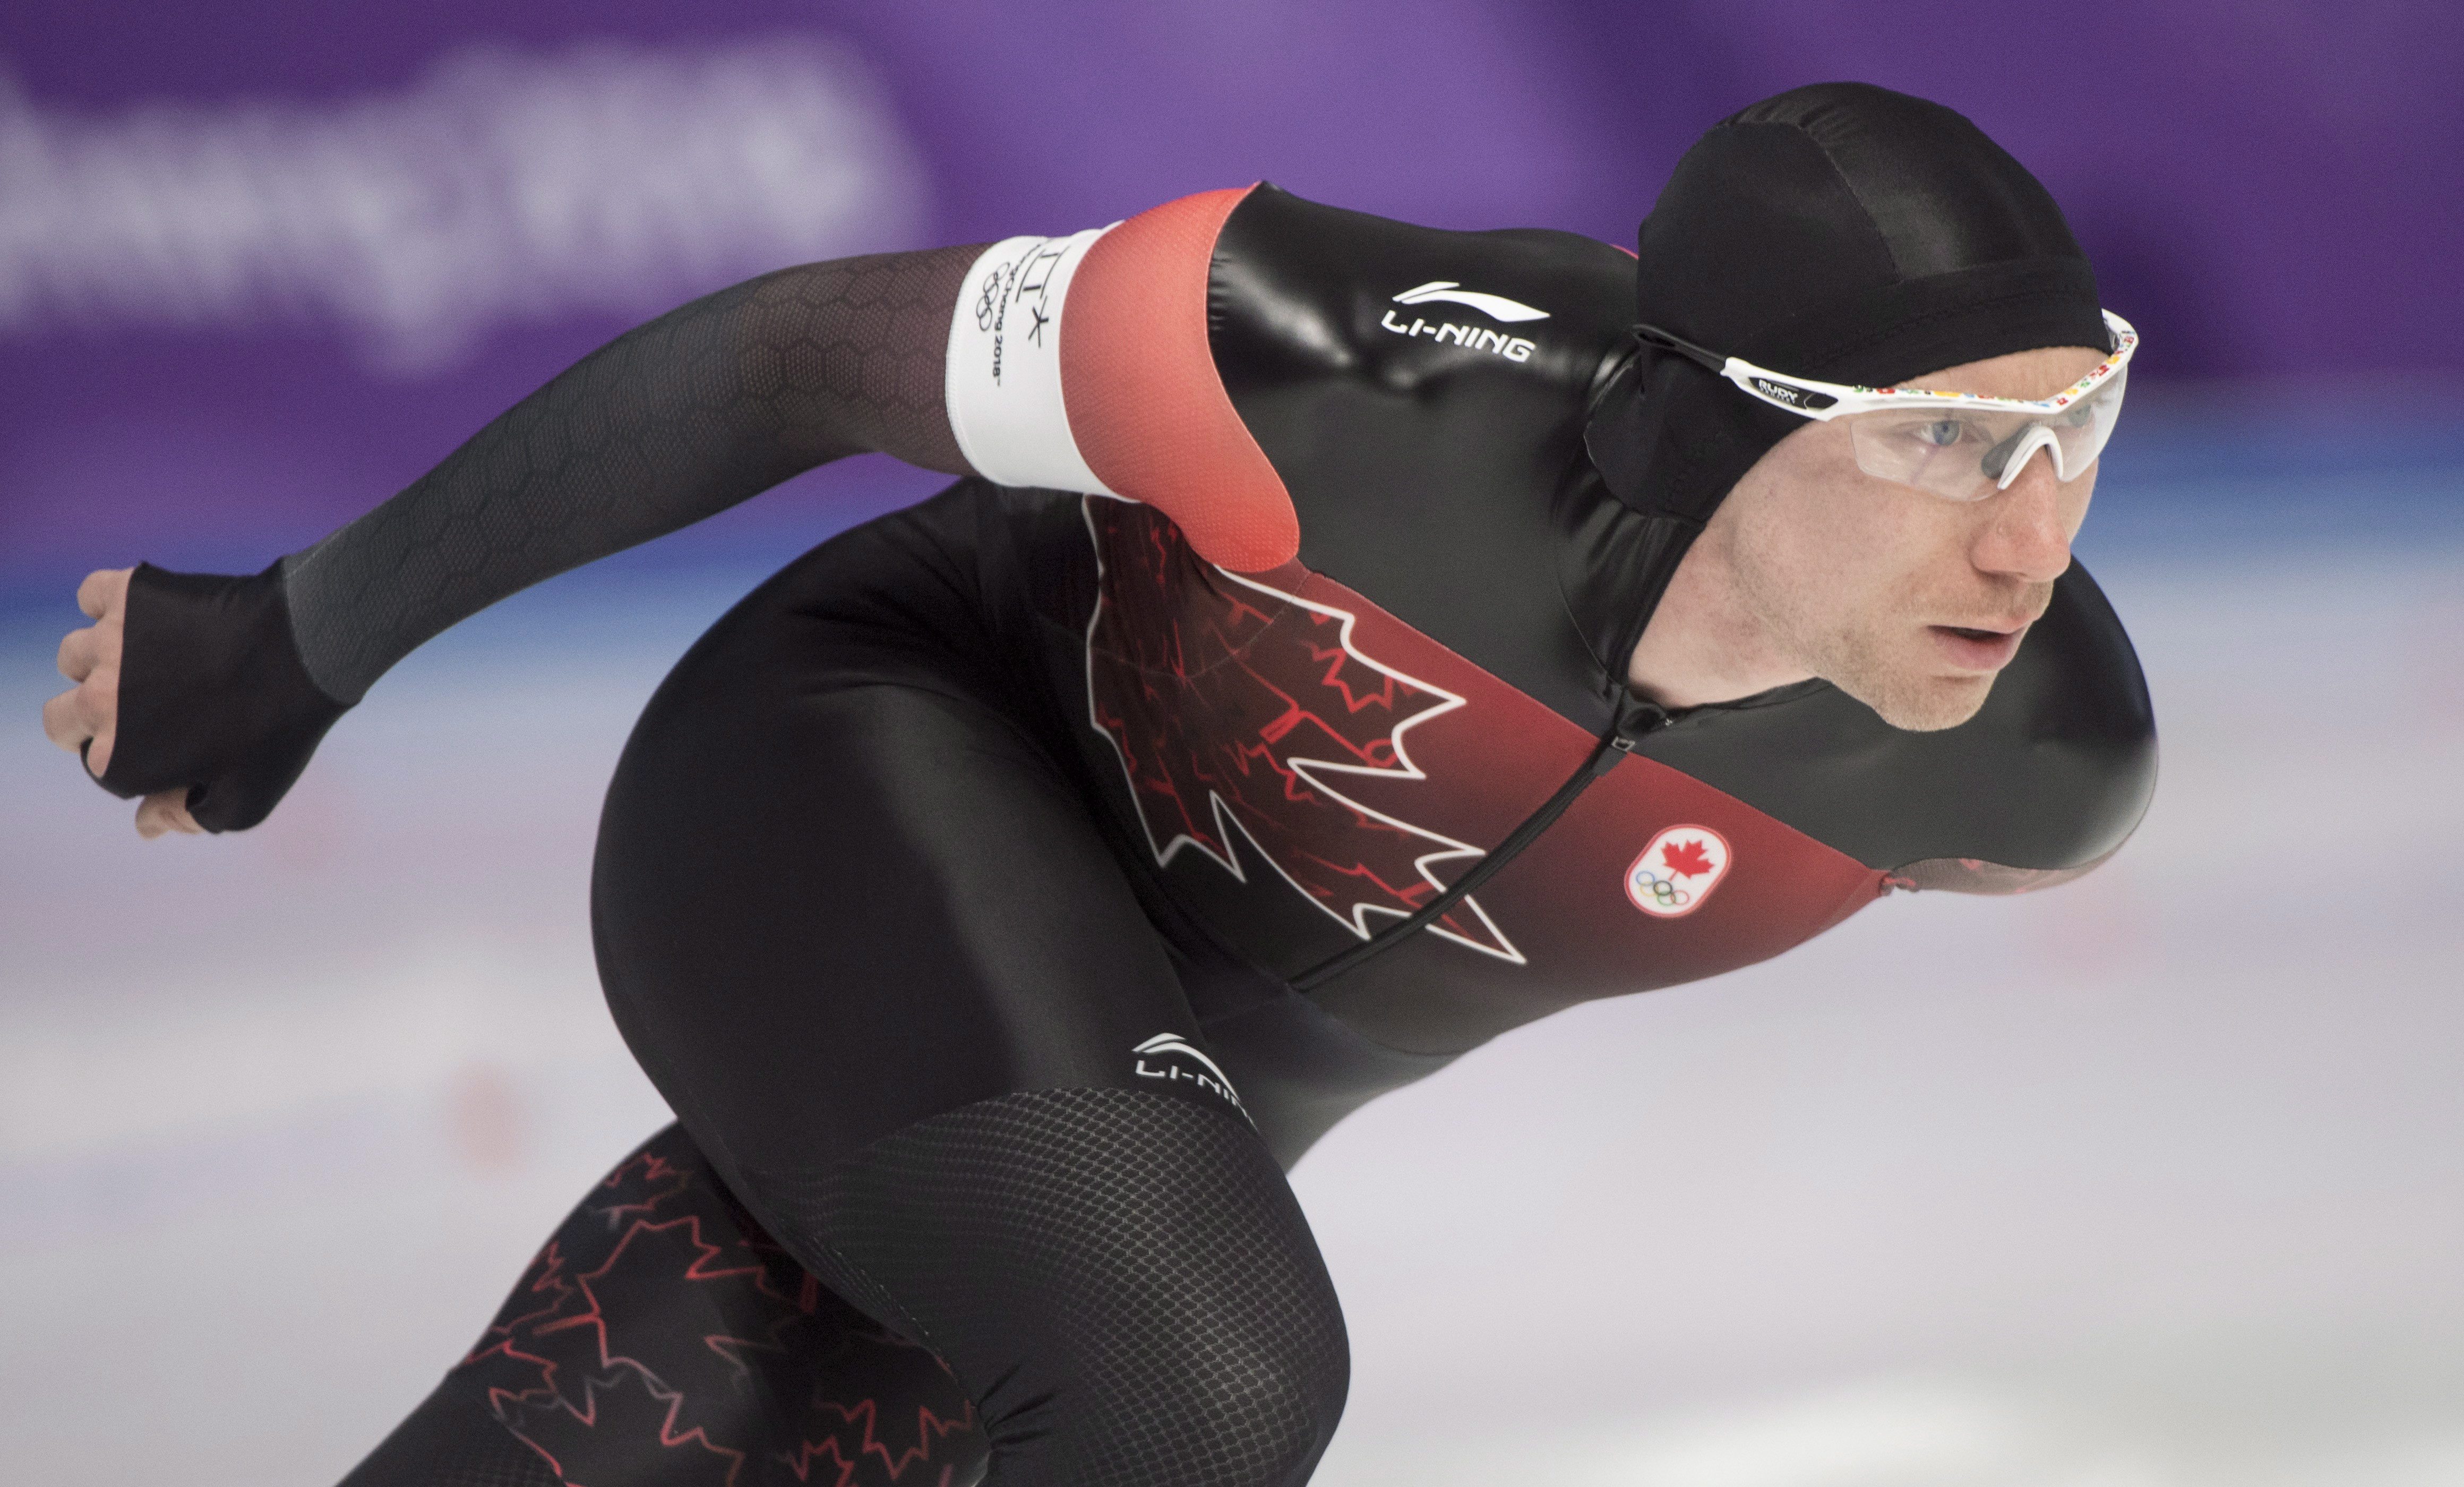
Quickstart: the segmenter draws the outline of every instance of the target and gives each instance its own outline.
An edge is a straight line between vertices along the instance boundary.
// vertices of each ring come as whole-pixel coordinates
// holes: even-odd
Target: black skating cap
[[[2092,271],[2052,198],[2033,175],[1963,116],[1941,105],[1863,83],[1826,83],[1798,88],[1749,107],[1712,128],[1685,153],[1639,232],[1639,318],[1703,346],[1793,375],[1878,387],[1974,360],[2053,345],[2109,348]],[[1644,512],[1705,520],[1754,461],[1804,420],[1762,404],[1684,358],[1647,349],[1600,407],[1587,437],[1603,473],[1621,499]]]

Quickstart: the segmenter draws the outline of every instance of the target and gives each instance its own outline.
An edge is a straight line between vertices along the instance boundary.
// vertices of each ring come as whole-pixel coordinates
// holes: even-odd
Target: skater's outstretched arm
[[[968,473],[944,410],[944,353],[959,284],[981,246],[845,259],[784,270],[711,295],[628,332],[583,360],[497,419],[402,493],[281,565],[302,657],[319,687],[340,702],[354,703],[386,667],[448,625],[529,584],[715,514],[811,467],[853,453],[880,451],[934,470]]]
[[[451,623],[534,582],[712,515],[809,468],[854,452],[877,451],[949,473],[968,473],[943,405],[944,363],[952,312],[979,246],[836,260],[781,271],[706,296],[617,338],[522,401],[399,494],[309,548],[249,579],[171,574],[147,566],[92,576],[79,601],[98,622],[63,643],[60,669],[79,686],[46,705],[46,731],[118,795],[143,798],[140,831],[240,829],[260,821],[295,779],[325,730],[393,663]]]

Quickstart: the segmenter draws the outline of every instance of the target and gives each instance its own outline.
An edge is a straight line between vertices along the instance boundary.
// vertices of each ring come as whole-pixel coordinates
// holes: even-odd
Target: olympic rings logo
[[[1650,896],[1662,912],[1675,913],[1694,903],[1695,895],[1677,886],[1672,879],[1660,876],[1646,866],[1638,866],[1629,881],[1629,891]]]

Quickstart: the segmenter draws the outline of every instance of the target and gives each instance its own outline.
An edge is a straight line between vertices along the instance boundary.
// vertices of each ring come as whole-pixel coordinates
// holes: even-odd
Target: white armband
[[[1060,335],[1068,287],[1088,250],[1110,227],[1058,238],[1020,236],[994,245],[978,259],[962,288],[947,344],[945,406],[960,450],[973,470],[1000,484],[1055,489],[1084,493],[1115,494],[1096,478],[1080,453],[1067,421],[1061,378]]]

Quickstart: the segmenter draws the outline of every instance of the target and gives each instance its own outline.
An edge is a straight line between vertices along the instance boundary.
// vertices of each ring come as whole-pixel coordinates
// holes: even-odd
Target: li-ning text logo
[[[1221,1098],[1245,1116],[1246,1110],[1227,1075],[1207,1055],[1177,1035],[1163,1032],[1135,1045],[1134,1072],[1137,1077],[1169,1082],[1186,1081]],[[1181,1060],[1194,1061],[1204,1072],[1188,1067]]]
[[[1634,905],[1648,915],[1666,918],[1681,917],[1701,907],[1727,873],[1732,860],[1729,845],[1719,833],[1699,825],[1677,825],[1660,832],[1626,870],[1625,888]]]
[[[1527,361],[1537,347],[1532,340],[1478,326],[1447,322],[1433,323],[1417,316],[1407,326],[1392,309],[1384,313],[1380,325],[1390,332],[1408,337],[1430,336],[1440,344],[1455,344],[1498,355],[1516,362]],[[1456,281],[1431,281],[1393,296],[1396,303],[1409,305],[1443,302],[1463,304],[1497,320],[1511,323],[1549,318],[1549,313],[1500,295],[1461,289]]]

